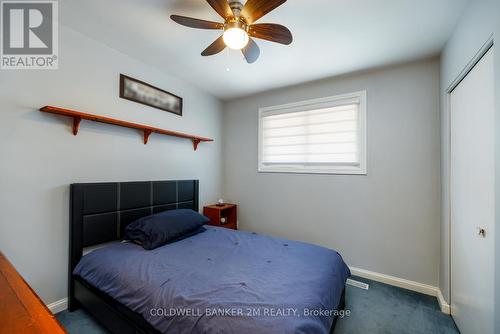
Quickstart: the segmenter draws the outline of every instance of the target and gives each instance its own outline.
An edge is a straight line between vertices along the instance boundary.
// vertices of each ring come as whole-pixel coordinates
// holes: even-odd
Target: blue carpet
[[[348,286],[346,292],[346,308],[351,311],[350,316],[338,320],[334,334],[440,334],[459,333],[451,317],[440,312],[439,306],[436,298],[411,291],[356,277],[352,278],[370,284],[369,290]],[[58,319],[70,334],[102,334],[107,332],[82,310],[71,313],[67,311],[57,314]]]
[[[362,333],[379,334],[446,334],[450,333],[459,334],[454,322],[450,316],[441,312],[437,299],[430,296],[357,277],[351,277],[353,279],[370,284],[369,290],[348,286],[346,292],[346,308],[351,311],[350,317],[339,319],[334,334],[358,334]]]
[[[103,334],[108,332],[104,329],[89,316],[86,312],[81,309],[73,312],[65,311],[58,313],[56,317],[70,334]]]

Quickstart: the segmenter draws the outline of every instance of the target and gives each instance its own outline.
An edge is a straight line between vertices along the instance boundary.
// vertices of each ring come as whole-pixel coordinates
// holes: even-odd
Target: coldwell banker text
[[[150,315],[154,317],[199,317],[207,316],[212,317],[216,316],[221,317],[317,317],[338,317],[342,318],[351,316],[351,311],[347,309],[345,310],[313,309],[305,308],[301,310],[297,308],[279,308],[257,307],[259,308],[247,307],[243,308],[239,307],[229,307],[225,308],[208,308],[204,309],[194,308],[156,308],[150,309]]]
[[[1,0],[1,60],[0,65],[1,69],[58,69],[58,5],[57,1],[35,1]]]

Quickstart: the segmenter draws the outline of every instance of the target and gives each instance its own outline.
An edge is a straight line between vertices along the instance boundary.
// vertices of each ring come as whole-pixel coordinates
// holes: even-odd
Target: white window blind
[[[365,96],[363,92],[312,101],[307,101],[290,105],[260,109],[259,132],[259,171],[330,173],[344,173],[361,174],[365,173],[365,137],[364,133],[365,105]]]

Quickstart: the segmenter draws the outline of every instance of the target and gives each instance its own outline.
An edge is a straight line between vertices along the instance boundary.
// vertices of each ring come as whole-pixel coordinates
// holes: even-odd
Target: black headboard
[[[184,180],[182,181],[160,181],[109,183],[96,183],[72,184],[70,190],[70,236],[69,277],[69,299],[70,305],[74,294],[72,273],[82,256],[84,248],[95,245],[122,239],[126,225],[140,218],[159,212],[181,208],[186,208],[198,211],[199,207],[199,180]]]

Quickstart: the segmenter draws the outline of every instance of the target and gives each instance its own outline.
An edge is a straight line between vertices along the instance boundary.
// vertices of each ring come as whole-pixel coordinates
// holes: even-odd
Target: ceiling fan
[[[176,15],[171,15],[171,19],[180,24],[188,27],[201,29],[224,30],[224,34],[204,50],[201,54],[203,56],[211,56],[217,54],[222,51],[227,47],[236,50],[241,50],[248,63],[254,63],[258,58],[260,54],[260,49],[252,37],[262,39],[287,45],[291,44],[293,40],[290,30],[283,26],[278,24],[271,24],[267,23],[255,24],[257,20],[286,2],[286,0],[249,0],[243,5],[240,1],[230,0],[207,0],[211,7],[224,19],[224,23],[209,21]]]

